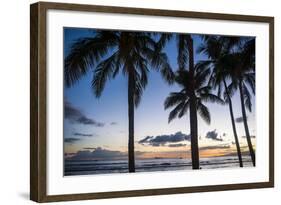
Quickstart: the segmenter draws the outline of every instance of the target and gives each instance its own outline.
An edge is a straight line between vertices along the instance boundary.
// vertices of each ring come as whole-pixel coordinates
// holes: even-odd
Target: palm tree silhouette
[[[161,52],[161,49],[156,49],[156,41],[153,34],[146,32],[105,31],[97,31],[93,37],[80,39],[74,43],[69,54],[65,60],[65,82],[67,86],[71,86],[90,70],[93,70],[92,88],[96,97],[100,97],[107,81],[115,77],[120,71],[128,80],[128,117],[129,125],[128,148],[128,164],[129,172],[135,172],[134,138],[134,107],[138,106],[140,102],[142,94],[148,82],[148,73],[151,68],[161,72],[162,76],[168,83],[172,83],[174,74],[168,62],[168,59],[165,53]]]
[[[234,93],[237,90],[239,90],[240,97],[241,107],[243,122],[245,130],[246,138],[253,166],[255,166],[255,152],[251,141],[251,137],[248,126],[247,120],[246,107],[250,112],[252,111],[251,92],[255,95],[255,39],[251,38],[242,44],[243,45],[239,47],[237,51],[230,55],[226,56],[228,63],[229,61],[230,74],[232,81],[228,88],[230,93]]]
[[[170,122],[177,117],[180,118],[186,114],[189,108],[190,112],[190,129],[194,131],[191,132],[191,141],[192,163],[192,169],[200,169],[199,157],[199,153],[197,133],[198,133],[197,115],[197,111],[206,123],[210,124],[211,120],[210,113],[208,109],[204,104],[206,102],[214,102],[222,104],[225,102],[215,95],[210,93],[212,87],[205,85],[207,80],[210,73],[210,69],[206,69],[201,63],[195,65],[193,72],[189,70],[180,70],[176,73],[175,82],[180,86],[181,90],[178,92],[172,92],[166,99],[164,103],[165,109],[172,108],[174,109],[170,112],[168,121]],[[195,99],[195,112],[192,110],[193,108],[192,100]]]
[[[234,37],[212,36],[204,35],[202,38],[204,43],[198,48],[198,53],[204,53],[208,56],[209,60],[205,61],[206,66],[212,66],[212,72],[211,77],[209,83],[212,87],[218,91],[217,95],[220,96],[223,91],[225,101],[229,106],[230,115],[232,126],[237,152],[239,162],[239,166],[243,168],[243,163],[239,141],[236,129],[234,113],[233,112],[232,98],[232,93],[229,92],[228,87],[226,80],[228,78],[229,74],[228,66],[228,62],[225,56],[229,54],[233,48],[239,44],[241,40],[240,37]]]
[[[174,37],[176,38],[177,50],[177,63],[180,71],[187,70],[189,71],[189,75],[194,77],[190,78],[190,79],[194,79],[195,70],[194,65],[194,50],[193,39],[191,34],[174,34],[176,35],[166,33],[162,34],[160,39],[157,44],[157,45],[160,49],[164,47],[167,42],[172,38]],[[196,109],[197,105],[196,104],[196,100],[195,91],[192,84],[192,86],[189,94],[190,124],[191,143],[192,161],[192,165],[193,169],[199,169],[199,160],[198,139],[198,130]]]

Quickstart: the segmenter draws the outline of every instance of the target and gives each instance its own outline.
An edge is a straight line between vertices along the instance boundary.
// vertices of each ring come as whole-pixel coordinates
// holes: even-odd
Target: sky
[[[69,88],[64,87],[64,149],[66,158],[73,157],[79,159],[95,158],[100,159],[124,158],[127,154],[128,134],[127,78],[120,73],[115,78],[108,81],[100,98],[96,98],[91,89],[91,80],[94,74],[90,71],[73,86]],[[137,159],[161,157],[166,158],[175,158],[186,157],[190,158],[190,139],[189,114],[179,119],[178,118],[168,123],[169,110],[164,110],[164,101],[170,92],[178,92],[180,88],[176,85],[169,85],[164,81],[159,73],[152,70],[149,74],[149,79],[148,84],[142,96],[140,105],[135,110],[135,150]],[[200,153],[200,157],[212,157],[228,155],[235,155],[236,151],[230,118],[228,105],[221,105],[206,103],[211,115],[211,125],[206,124],[198,114],[198,130]],[[96,34],[94,29],[74,28],[64,28],[64,56],[66,57],[70,51],[72,45],[77,39],[85,37],[92,37]],[[242,151],[245,155],[248,151],[243,124],[241,120],[241,106],[239,96],[237,92],[233,97],[233,105],[234,115],[237,120],[236,126]],[[175,40],[171,40],[164,49],[168,57],[172,69],[176,71],[178,66],[176,61],[177,57],[176,46]],[[251,113],[247,112],[250,134],[253,136],[252,141],[255,147],[255,97],[252,97],[253,108]],[[199,35],[193,35],[195,50],[202,43]],[[206,60],[207,56],[194,52],[195,63],[201,60]]]

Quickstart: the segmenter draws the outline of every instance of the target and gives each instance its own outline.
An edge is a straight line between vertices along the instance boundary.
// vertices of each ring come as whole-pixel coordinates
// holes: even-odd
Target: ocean
[[[127,160],[104,160],[106,161],[98,160],[72,160],[66,159],[64,166],[64,176],[83,175],[103,174],[118,173],[128,173],[128,164]],[[163,171],[186,170],[191,170],[192,168],[190,159],[172,159],[159,158],[155,159],[137,159],[135,164],[136,168],[136,172],[144,172]],[[211,169],[234,168],[239,168],[239,164],[238,160],[236,156],[225,156],[223,157],[201,158],[200,161],[200,165],[201,169]],[[249,156],[243,156],[243,163],[244,167],[252,167],[251,159]]]

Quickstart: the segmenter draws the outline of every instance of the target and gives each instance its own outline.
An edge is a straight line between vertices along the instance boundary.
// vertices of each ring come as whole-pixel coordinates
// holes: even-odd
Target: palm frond
[[[170,66],[168,58],[166,54],[167,53],[162,52],[158,50],[154,50],[149,48],[144,48],[142,54],[143,52],[143,56],[145,56],[145,59],[148,59],[152,67],[152,69],[154,69],[160,72],[163,78],[168,84],[172,84],[174,81],[175,76],[173,71],[171,67]]]
[[[197,110],[202,119],[208,124],[212,123],[211,122],[211,118],[210,113],[208,108],[200,102],[198,102],[197,105]]]
[[[143,92],[148,82],[147,77],[147,72],[145,70],[141,70],[141,71],[139,74],[136,69],[134,73],[134,85],[135,83],[134,92],[134,99],[135,107],[138,107],[140,103]]]
[[[217,95],[220,99],[221,98],[222,92],[222,87],[221,83],[216,87],[218,87],[217,91]]]
[[[220,39],[215,36],[209,36],[205,35],[207,36],[203,38],[204,42],[199,48],[197,51],[199,53],[203,53],[209,57],[211,59],[217,59],[222,51],[222,45],[219,41],[219,40]]]
[[[244,97],[244,102],[247,109],[251,112],[252,110],[252,108],[251,95],[248,89],[244,83],[242,86]]]
[[[186,102],[179,113],[178,114],[178,118],[180,118],[184,116],[187,112],[189,108],[190,104],[189,101],[186,101]]]
[[[184,107],[185,103],[183,102],[182,102],[179,104],[169,113],[168,122],[169,123],[178,116],[178,115]]]
[[[224,105],[225,101],[224,103],[224,100],[223,100],[217,96],[213,94],[209,93],[203,93],[201,94],[200,95],[200,99],[202,102],[206,102],[217,103],[223,105]]]
[[[190,86],[190,84],[193,80],[193,76],[191,76],[190,72],[186,70],[178,70],[176,73],[175,80],[177,83],[178,84],[184,88],[186,90],[188,90]]]
[[[107,80],[113,77],[113,73],[117,70],[119,70],[120,65],[118,64],[117,63],[117,52],[111,56],[99,63],[97,67],[94,71],[94,73],[91,85],[92,89],[93,90],[96,97],[100,97],[103,90],[105,86]]]
[[[134,93],[134,99],[135,107],[138,107],[140,103],[142,94],[143,94],[144,87],[143,86],[140,82],[141,81],[137,81],[135,82]]]
[[[195,70],[200,71],[206,70],[210,69],[211,65],[216,61],[213,60],[204,60],[197,62],[195,66]]]
[[[73,45],[70,50],[70,53],[66,57],[64,61],[64,70],[65,82],[68,87],[72,86],[78,80],[89,71],[89,69],[93,68],[98,61],[106,54],[107,54],[110,49],[116,46],[117,35],[110,32],[105,35],[101,35],[97,34],[95,37],[78,39]]]
[[[142,60],[142,58],[138,58],[140,59],[136,61],[135,64],[135,66],[139,69],[135,71],[137,72],[139,71],[140,78],[138,79],[143,86],[144,88],[147,85],[148,81],[148,76],[149,70],[147,66],[147,64],[145,60]]]
[[[204,70],[198,71],[196,70],[195,78],[196,84],[196,86],[194,87],[198,88],[205,84],[206,84],[206,82],[210,74],[210,69],[206,69]]]
[[[251,72],[252,73],[247,73],[244,75],[244,79],[245,83],[249,85],[253,94],[255,95],[255,73]]]
[[[212,87],[208,85],[201,87],[196,90],[196,93],[200,93],[198,94],[203,93],[209,93],[211,91]]]
[[[255,38],[250,38],[245,44],[243,48],[243,52],[244,58],[250,60],[250,61],[254,61],[255,57]],[[247,62],[250,63],[251,65],[251,62]]]
[[[176,105],[187,100],[188,99],[186,95],[184,93],[178,92],[173,92],[165,99],[164,104],[164,108],[167,109]]]
[[[227,51],[225,52],[230,53],[232,48],[239,47],[241,45],[242,41],[243,38],[236,36],[228,37],[230,36],[221,36],[219,39],[220,42],[223,46],[224,51]]]
[[[186,69],[188,64],[189,56],[188,41],[190,37],[188,34],[177,34],[177,41],[178,55],[177,59],[178,65],[180,70]]]
[[[174,73],[171,67],[170,66],[168,58],[166,54],[164,53],[157,53],[159,54],[155,54],[154,59],[152,62],[152,64],[155,68],[160,70],[162,76],[165,80],[167,82],[170,84],[172,84],[174,81],[174,77],[175,79]]]
[[[230,96],[231,98],[233,96],[238,88],[238,86],[236,82],[232,81],[228,86],[227,89],[228,93]]]
[[[159,40],[158,41],[156,45],[158,50],[159,51],[160,51],[164,48],[167,43],[168,42],[173,38],[173,34],[169,33],[162,33]]]

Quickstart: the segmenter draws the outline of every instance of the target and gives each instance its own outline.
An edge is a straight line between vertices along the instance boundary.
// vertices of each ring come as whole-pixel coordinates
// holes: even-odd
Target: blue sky
[[[80,150],[90,150],[94,150],[99,147],[104,150],[114,150],[122,152],[127,152],[128,128],[127,105],[127,79],[120,73],[116,78],[109,81],[108,82],[100,98],[95,97],[91,89],[92,72],[87,72],[89,73],[71,88],[64,88],[64,99],[70,107],[77,110],[87,119],[93,120],[86,123],[76,123],[68,119],[64,118],[64,138],[67,139],[65,143],[65,153],[75,153]],[[188,140],[180,141],[187,146],[153,146],[140,144],[138,142],[148,136],[154,136],[171,135],[179,132],[185,135],[189,135],[189,119],[188,115],[175,120],[168,124],[168,120],[169,110],[164,110],[163,102],[170,92],[179,90],[176,85],[168,85],[164,82],[159,73],[152,71],[149,74],[149,79],[148,84],[143,94],[141,102],[139,106],[135,111],[135,146],[137,151],[158,153],[165,152],[182,152],[190,149]],[[211,114],[211,123],[209,126],[198,117],[198,132],[200,137],[199,144],[202,147],[219,146],[223,147],[226,152],[230,152],[234,151],[233,138],[228,106],[217,105],[213,104],[207,104]],[[94,35],[94,30],[89,29],[69,28],[64,28],[64,55],[67,56],[70,50],[71,46],[77,39]],[[173,70],[177,70],[176,58],[177,60],[176,44],[174,40],[167,44],[164,50],[167,54]],[[253,112],[248,114],[248,119],[251,135],[255,135],[255,100],[253,97]],[[241,117],[240,101],[237,93],[233,97],[233,105],[235,118]],[[238,132],[242,146],[246,146],[245,135],[242,123],[236,123]],[[199,35],[193,35],[195,50],[202,43]],[[204,55],[195,53],[195,62],[207,59]],[[254,138],[252,143],[256,144]],[[217,136],[213,138],[208,135],[213,136]]]

